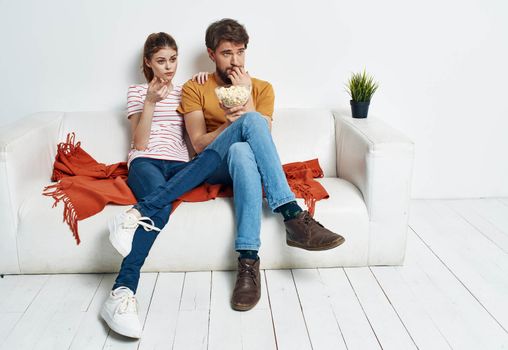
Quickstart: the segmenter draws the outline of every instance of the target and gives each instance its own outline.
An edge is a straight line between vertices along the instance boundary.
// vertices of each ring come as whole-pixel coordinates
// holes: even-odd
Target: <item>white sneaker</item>
[[[138,219],[134,214],[123,212],[118,214],[108,222],[109,232],[109,239],[114,248],[124,257],[128,255],[131,251],[134,234],[138,226],[140,225],[147,231],[161,231],[160,229],[154,226],[154,222],[148,217],[142,217]]]
[[[132,338],[140,338],[142,330],[141,324],[138,315],[137,301],[132,291],[126,287],[120,287],[110,292],[109,296],[104,303],[100,313],[101,316],[111,329],[117,333]]]

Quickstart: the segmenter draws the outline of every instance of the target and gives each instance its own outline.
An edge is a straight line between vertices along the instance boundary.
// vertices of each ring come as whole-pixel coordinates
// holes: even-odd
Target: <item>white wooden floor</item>
[[[231,310],[229,300],[235,276],[232,272],[165,273],[146,273],[142,275],[138,296],[144,328],[141,341],[128,340],[110,331],[98,317],[98,311],[114,280],[115,275],[32,275],[6,276],[0,279],[0,348],[9,350],[30,349],[252,349],[260,350],[271,349],[433,349],[508,349],[508,199],[482,199],[478,200],[412,200],[406,262],[402,267],[346,268],[298,270],[266,270],[263,274],[263,297],[254,310],[242,313]]]

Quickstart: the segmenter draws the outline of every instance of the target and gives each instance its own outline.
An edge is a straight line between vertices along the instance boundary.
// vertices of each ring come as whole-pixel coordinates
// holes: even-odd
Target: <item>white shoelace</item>
[[[153,220],[148,217],[141,217],[138,221],[137,223],[142,226],[145,230],[146,231],[150,231],[154,230],[160,232],[161,230],[155,226]],[[143,222],[145,221],[149,221],[149,223]]]
[[[153,230],[158,232],[162,231],[160,229],[156,227],[152,219],[148,217],[142,217],[138,219],[132,214],[127,214],[125,221],[123,222],[123,226],[126,228],[136,229],[139,224],[143,227],[145,231],[151,231]],[[144,221],[148,221],[148,223],[146,222]]]
[[[130,313],[137,313],[137,301],[134,295],[130,293],[124,292],[119,292],[121,293],[115,292],[120,295],[119,296],[121,300],[121,301],[118,308],[118,312],[119,314]]]

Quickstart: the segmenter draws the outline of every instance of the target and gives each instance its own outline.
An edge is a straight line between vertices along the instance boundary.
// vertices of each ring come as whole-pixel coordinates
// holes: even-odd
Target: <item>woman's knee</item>
[[[142,159],[136,159],[130,164],[127,182],[128,185],[138,200],[149,194],[159,186],[165,183],[164,172],[149,160],[141,158]]]

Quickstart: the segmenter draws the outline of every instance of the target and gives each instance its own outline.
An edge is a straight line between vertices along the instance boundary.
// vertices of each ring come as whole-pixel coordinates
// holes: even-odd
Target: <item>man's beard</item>
[[[226,84],[232,84],[232,82],[230,78],[228,77],[228,73],[225,71],[223,71],[218,68],[216,68],[216,71],[220,79]]]

